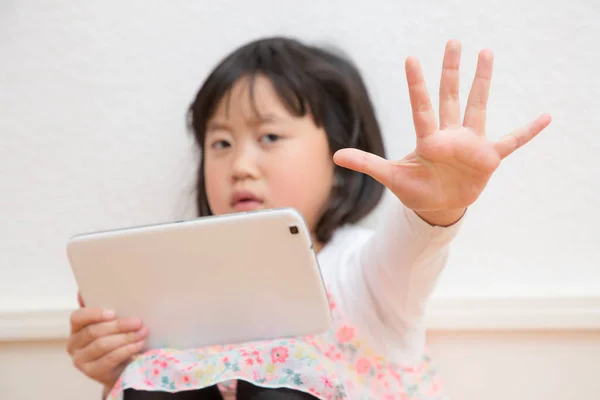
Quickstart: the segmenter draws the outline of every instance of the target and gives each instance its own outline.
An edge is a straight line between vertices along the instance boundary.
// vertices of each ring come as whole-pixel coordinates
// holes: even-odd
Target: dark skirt
[[[141,391],[130,389],[125,390],[124,395],[124,400],[224,400],[217,386],[212,386],[199,390],[192,390],[173,393],[152,391]],[[237,385],[236,400],[312,400],[317,398],[307,393],[285,388],[279,388],[275,389],[256,386],[244,381],[240,380]]]

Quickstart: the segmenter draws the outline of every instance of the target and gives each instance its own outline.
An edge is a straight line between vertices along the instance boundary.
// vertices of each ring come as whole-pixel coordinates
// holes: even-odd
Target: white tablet
[[[86,306],[112,309],[120,316],[140,317],[149,328],[147,348],[191,348],[324,333],[331,325],[331,315],[327,296],[309,231],[300,213],[290,208],[285,208],[206,217],[193,220],[78,235],[72,238],[67,245],[67,255]]]

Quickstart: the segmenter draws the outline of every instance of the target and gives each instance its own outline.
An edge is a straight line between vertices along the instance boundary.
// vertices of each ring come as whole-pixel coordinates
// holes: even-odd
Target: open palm
[[[551,119],[549,115],[542,115],[526,126],[516,130],[495,143],[487,139],[485,129],[487,104],[492,72],[493,56],[490,50],[480,51],[475,77],[470,92],[464,117],[461,122],[459,95],[459,71],[461,48],[459,41],[448,41],[445,52],[440,86],[439,125],[432,107],[419,62],[410,56],[406,61],[406,73],[417,140],[416,149],[400,161],[391,161],[357,149],[342,149],[334,154],[334,160],[338,165],[370,175],[388,188],[408,207],[416,211],[433,211],[466,208],[478,198],[502,160],[534,137],[548,125]]]

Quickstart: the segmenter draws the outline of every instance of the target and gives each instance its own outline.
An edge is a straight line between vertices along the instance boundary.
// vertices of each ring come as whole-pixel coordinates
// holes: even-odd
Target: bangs
[[[299,117],[305,116],[312,108],[309,103],[304,94],[300,92],[299,88],[292,87],[288,80],[280,78],[261,71],[243,75],[231,83],[229,87],[224,94],[216,95],[218,105],[225,98],[225,110],[227,117],[229,117],[231,93],[233,85],[240,80],[244,79],[248,79],[248,101],[255,116],[262,117],[256,104],[255,93],[255,82],[257,76],[265,76],[271,83],[279,99],[290,114]],[[207,120],[213,116],[215,110],[211,110],[214,112],[208,116]]]
[[[249,87],[248,95],[251,106],[256,115],[260,115],[255,98],[255,82],[257,76],[264,76],[269,80],[282,103],[291,114],[298,117],[303,117],[310,112],[316,125],[320,127],[323,123],[323,99],[326,94],[321,85],[315,78],[316,68],[310,68],[310,54],[302,54],[301,49],[286,49],[284,44],[278,41],[266,41],[243,47],[225,59],[221,63],[210,75],[188,111],[191,128],[196,134],[199,146],[203,144],[206,128],[206,124],[214,114],[219,104],[224,100],[227,114],[228,114],[232,88],[239,80],[248,79]],[[305,63],[299,62],[305,59]]]

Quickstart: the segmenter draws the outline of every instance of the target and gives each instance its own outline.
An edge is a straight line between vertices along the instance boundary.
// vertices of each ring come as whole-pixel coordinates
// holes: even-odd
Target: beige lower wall
[[[600,331],[534,332],[522,332],[432,331],[429,338],[431,349],[443,373],[452,400],[600,400]],[[0,342],[0,400],[54,399],[63,400],[100,399],[100,387],[82,376],[73,366],[65,350],[65,341],[61,340],[27,342]]]
[[[441,369],[452,400],[600,400],[600,331],[592,332],[557,332],[539,331],[537,332],[434,332],[430,334],[431,347]]]
[[[65,350],[66,341],[59,340],[51,341],[27,342],[0,342],[0,400],[67,400],[100,399],[102,394],[99,385],[87,379],[74,368],[68,355]]]

